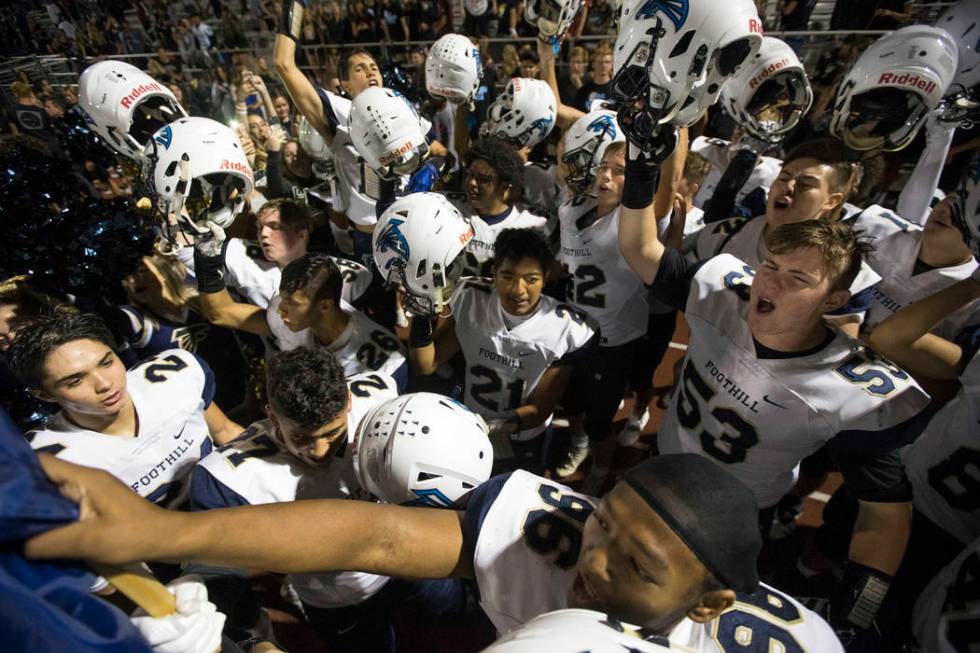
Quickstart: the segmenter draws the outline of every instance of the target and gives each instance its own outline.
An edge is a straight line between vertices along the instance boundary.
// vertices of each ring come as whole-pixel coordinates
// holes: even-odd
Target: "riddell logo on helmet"
[[[749,31],[752,33],[763,34],[763,28],[761,22],[755,19],[749,19]]]
[[[379,157],[379,163],[382,165],[387,165],[395,161],[400,157],[412,151],[413,147],[414,147],[411,141],[406,141],[405,143],[394,150]]]
[[[789,66],[791,62],[788,57],[786,57],[770,64],[749,81],[749,87],[754,88],[762,81],[777,71]]]
[[[925,93],[930,94],[935,90],[936,86],[935,82],[923,78],[917,74],[911,73],[905,73],[900,75],[893,73],[882,73],[879,78],[878,84],[891,84],[907,86],[923,90]]]
[[[121,105],[125,108],[130,108],[133,103],[146,92],[153,91],[163,91],[159,84],[155,83],[150,83],[148,84],[141,84],[135,88],[126,96],[121,101]]]
[[[475,233],[473,228],[474,227],[470,226],[466,233],[462,234],[458,237],[460,242],[460,244],[464,245],[470,241],[474,237]]]

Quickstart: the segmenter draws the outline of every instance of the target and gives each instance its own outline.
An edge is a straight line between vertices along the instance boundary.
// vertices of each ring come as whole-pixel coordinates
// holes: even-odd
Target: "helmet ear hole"
[[[683,37],[681,37],[669,54],[669,58],[673,58],[684,54],[689,48],[695,34],[694,30],[688,30]]]

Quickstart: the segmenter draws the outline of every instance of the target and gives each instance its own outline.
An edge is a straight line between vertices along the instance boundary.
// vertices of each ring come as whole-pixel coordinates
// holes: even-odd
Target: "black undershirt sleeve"
[[[683,256],[678,250],[671,248],[666,248],[660,263],[655,280],[648,287],[650,291],[657,299],[674,308],[684,312],[694,278],[704,261],[692,262]]]

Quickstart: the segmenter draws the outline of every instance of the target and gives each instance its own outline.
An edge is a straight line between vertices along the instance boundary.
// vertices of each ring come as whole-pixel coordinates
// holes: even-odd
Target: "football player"
[[[535,473],[543,472],[546,453],[543,447],[554,407],[565,391],[574,365],[584,363],[593,352],[598,335],[582,312],[541,294],[554,259],[543,236],[532,229],[503,229],[495,239],[491,279],[465,279],[452,299],[452,315],[440,323],[434,334],[431,320],[416,316],[412,321],[409,356],[417,372],[429,375],[460,351],[466,362],[464,404],[487,419],[497,451],[495,458],[500,469],[524,468]]]
[[[485,276],[489,271],[490,263],[494,256],[494,244],[499,233],[507,228],[529,228],[544,233],[547,219],[515,206],[521,196],[523,184],[522,161],[512,146],[497,137],[485,137],[477,140],[464,156],[465,171],[465,205],[459,207],[462,214],[467,217],[474,231],[474,236],[467,244],[463,274],[471,276]]]
[[[649,459],[629,471],[600,502],[554,482],[522,471],[495,477],[471,492],[462,511],[373,504],[359,501],[314,500],[193,513],[164,512],[129,494],[106,474],[47,457],[41,461],[46,472],[70,497],[82,502],[82,520],[31,539],[24,545],[27,557],[73,557],[111,563],[142,559],[164,558],[300,573],[343,569],[420,578],[466,577],[475,579],[482,607],[501,635],[545,612],[571,607],[595,610],[705,653],[734,650],[751,637],[766,649],[843,651],[833,632],[819,617],[781,593],[758,584],[756,560],[761,544],[755,521],[756,505],[750,492],[732,476],[698,455],[682,454]]]
[[[345,379],[344,370],[328,349],[301,347],[287,352],[278,352],[269,357],[267,374],[268,418],[253,424],[237,438],[201,459],[193,471],[190,487],[191,508],[195,510],[283,502],[314,498],[371,499],[355,478],[351,447],[359,421],[376,405],[397,395],[395,381],[384,373],[374,372]],[[339,650],[390,650],[391,628],[382,627],[387,620],[384,595],[379,595],[390,579],[386,576],[340,571],[332,574],[289,576],[288,581],[304,604],[304,611],[319,634]]]
[[[212,400],[214,393],[213,375],[207,365],[193,354],[178,348],[166,351],[127,371],[115,351],[115,342],[106,325],[95,315],[69,313],[38,318],[20,330],[8,353],[12,369],[40,399],[57,404],[62,408],[52,419],[26,436],[35,450],[48,452],[65,459],[107,470],[141,496],[165,506],[179,506],[186,500],[186,481],[194,464],[211,450],[213,442],[224,445],[243,431],[241,426],[228,419]]]
[[[263,336],[272,336],[277,347],[287,350],[303,345],[328,347],[337,357],[348,376],[367,371],[382,371],[392,374],[402,386],[407,380],[407,366],[401,344],[391,332],[371,320],[344,300],[344,274],[338,264],[338,260],[323,254],[306,254],[287,265],[281,274],[279,293],[267,311],[252,305],[234,302],[223,285],[220,269],[220,257],[204,257],[198,249],[198,288],[212,307],[220,306],[220,313],[213,315],[215,323]]]
[[[697,235],[692,251],[693,258],[700,261],[724,253],[730,254],[752,267],[758,267],[766,257],[765,238],[768,231],[780,225],[812,219],[839,219],[843,205],[854,184],[859,167],[846,160],[842,146],[828,139],[801,144],[788,154],[782,168],[769,190],[765,215],[752,218],[730,218],[704,228]],[[856,336],[861,321],[870,304],[872,287],[881,278],[868,266],[864,264],[850,289],[851,295],[847,303],[828,317],[836,326],[846,329],[848,335]]]
[[[808,220],[783,224],[768,231],[765,241],[766,256],[758,270],[731,255],[720,255],[696,265],[659,241],[652,203],[657,168],[630,147],[619,227],[619,244],[632,269],[664,301],[684,311],[691,330],[690,342],[669,412],[657,438],[662,453],[692,452],[706,457],[732,472],[753,491],[760,507],[760,528],[767,533],[776,503],[793,484],[796,467],[802,459],[829,442],[850,489],[861,503],[850,545],[842,599],[835,606],[842,621],[867,629],[901,560],[908,537],[910,491],[896,450],[916,437],[928,419],[928,395],[901,369],[823,322],[822,316],[848,302],[848,289],[861,266],[864,249],[851,228],[834,221]],[[674,211],[683,211],[682,201],[676,201]],[[783,200],[784,191],[770,195]]]

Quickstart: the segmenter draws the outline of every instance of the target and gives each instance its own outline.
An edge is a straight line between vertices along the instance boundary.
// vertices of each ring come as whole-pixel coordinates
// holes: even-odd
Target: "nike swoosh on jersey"
[[[536,352],[530,351],[526,351],[528,352],[519,352],[518,355],[519,357],[523,357],[525,356],[534,354]]]
[[[763,398],[765,402],[784,410],[786,409],[786,407],[769,399],[767,393]]]
[[[182,435],[182,434],[186,428],[186,422],[182,427],[180,431],[174,436],[173,435],[173,439],[180,439]]]

